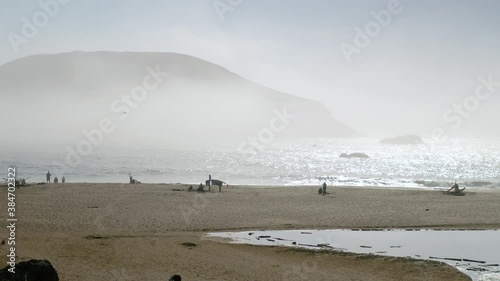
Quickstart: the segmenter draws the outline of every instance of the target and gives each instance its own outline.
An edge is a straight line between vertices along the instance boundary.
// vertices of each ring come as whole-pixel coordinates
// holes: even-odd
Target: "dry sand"
[[[271,248],[229,244],[204,238],[205,232],[225,230],[346,228],[419,227],[454,228],[500,228],[500,193],[491,191],[470,192],[465,196],[446,195],[439,191],[407,190],[401,189],[329,188],[330,196],[318,196],[316,187],[257,188],[239,187],[224,188],[222,193],[214,192],[201,194],[171,190],[188,188],[183,185],[70,184],[24,186],[16,191],[18,224],[17,235],[17,252],[19,261],[35,258],[50,260],[63,280],[167,280],[170,275],[177,273],[183,276],[183,280],[424,280],[469,280],[466,276],[443,264],[394,258],[361,256],[351,254],[314,252],[282,248]],[[6,246],[2,245],[2,263],[5,259]],[[6,209],[0,215],[2,221],[6,221]],[[6,197],[6,190],[2,187],[0,195]],[[0,234],[7,238],[6,228]]]

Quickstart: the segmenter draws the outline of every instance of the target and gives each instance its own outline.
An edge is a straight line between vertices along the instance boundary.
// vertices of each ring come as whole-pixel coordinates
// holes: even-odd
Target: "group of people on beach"
[[[210,191],[212,185],[220,187],[219,188],[219,192],[222,192],[222,188],[223,184],[226,184],[228,187],[227,183],[224,182],[220,180],[214,179],[213,180],[211,175],[209,175],[209,179],[205,181],[205,185],[204,186],[201,182],[196,191],[199,192],[205,192],[205,186],[207,186],[209,191]],[[190,192],[194,191],[192,184],[188,189],[188,192]]]
[[[46,181],[47,183],[51,183],[51,174],[49,170],[46,175]],[[59,181],[58,177],[55,177],[54,179],[54,183],[59,183]],[[66,180],[64,176],[63,176],[61,180],[62,183],[65,183]]]
[[[201,183],[200,184],[197,189],[196,191],[199,192],[205,192],[204,188],[206,187]],[[188,192],[190,192],[194,191],[193,186],[192,184],[188,189]]]
[[[455,181],[454,185],[448,190],[446,191],[449,192],[459,194],[463,194],[465,189],[465,187],[461,189],[459,187],[456,181]],[[212,180],[211,175],[209,175],[209,179],[206,181],[206,185],[210,188],[211,184],[218,185],[219,187],[219,192],[221,192],[221,187],[224,182],[217,180]],[[318,194],[324,196],[328,194],[330,194],[326,192],[327,186],[326,182],[322,183],[322,187],[318,190]],[[205,186],[201,182],[197,189],[197,192],[204,192],[204,190]],[[51,183],[51,174],[49,170],[46,175],[46,181],[47,183]],[[130,183],[141,183],[133,178],[129,172]],[[54,177],[54,183],[58,183],[59,181],[58,177]],[[66,180],[64,176],[63,176],[61,180],[62,183],[65,183]],[[189,191],[194,191],[193,186],[191,185],[188,190]]]
[[[324,182],[322,186],[323,187],[319,189],[318,193],[323,196],[324,196],[329,193],[326,192],[327,186],[326,182]]]

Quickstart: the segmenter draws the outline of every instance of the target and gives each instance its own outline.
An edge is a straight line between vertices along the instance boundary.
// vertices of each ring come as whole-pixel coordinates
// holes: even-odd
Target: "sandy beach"
[[[188,189],[186,185],[140,184],[74,184],[33,185],[16,190],[17,218],[17,254],[19,260],[38,259],[49,259],[59,273],[61,280],[167,280],[170,275],[178,273],[186,280],[470,280],[467,276],[450,267],[441,263],[330,252],[316,252],[274,247],[261,247],[229,244],[206,238],[205,233],[214,231],[284,229],[383,228],[500,228],[500,192],[484,190],[468,192],[466,196],[445,195],[440,191],[393,189],[330,187],[327,196],[317,196],[317,187],[257,187],[233,186],[223,188],[223,192],[200,193],[174,190]],[[6,221],[6,212],[0,212],[0,219]],[[2,253],[7,253],[7,245],[1,245]],[[0,194],[6,198],[6,189],[2,188]],[[0,233],[6,238],[8,234],[5,229]],[[7,259],[2,255],[2,263]]]

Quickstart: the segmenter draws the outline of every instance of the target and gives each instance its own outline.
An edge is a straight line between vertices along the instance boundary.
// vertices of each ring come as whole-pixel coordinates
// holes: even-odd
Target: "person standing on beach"
[[[322,188],[322,195],[325,196],[326,194],[326,190],[327,186],[326,182],[324,182]]]
[[[63,175],[62,179],[62,183],[65,183],[65,177]]]
[[[46,179],[47,183],[50,183],[51,179],[51,175],[49,170],[46,175]]]
[[[454,185],[448,190],[448,192],[452,190],[454,190],[454,192],[459,192],[459,187],[456,181],[455,181]]]

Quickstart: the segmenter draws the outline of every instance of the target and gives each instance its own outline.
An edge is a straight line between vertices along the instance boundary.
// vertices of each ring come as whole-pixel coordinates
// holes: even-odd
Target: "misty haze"
[[[5,204],[0,216],[6,227],[0,233],[3,268],[0,280],[392,280],[500,280],[500,250],[492,246],[500,226],[500,50],[498,1],[324,0],[304,1],[184,0],[112,1],[42,0],[0,4],[0,122],[4,132],[0,141],[0,165],[4,170],[0,194]]]

